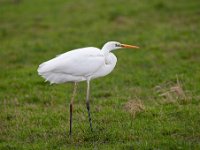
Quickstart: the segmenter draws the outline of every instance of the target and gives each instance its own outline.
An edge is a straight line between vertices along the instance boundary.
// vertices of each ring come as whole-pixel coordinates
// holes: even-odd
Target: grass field
[[[0,149],[104,149],[200,149],[200,20],[200,0],[166,0],[144,0],[138,1],[134,0],[122,1],[108,0],[89,1],[81,0],[77,1],[69,0],[0,0],[0,129]],[[73,121],[73,137],[69,139],[69,105],[72,89],[72,84],[50,85],[37,75],[37,68],[39,64],[59,54],[75,48],[90,46],[102,47],[103,43],[112,40],[124,43],[137,45],[142,47],[138,50],[119,50],[114,52],[118,58],[118,62],[114,71],[108,76],[92,81],[91,94],[91,112],[94,132],[90,131],[85,103],[86,82],[78,85],[78,94],[75,101]]]

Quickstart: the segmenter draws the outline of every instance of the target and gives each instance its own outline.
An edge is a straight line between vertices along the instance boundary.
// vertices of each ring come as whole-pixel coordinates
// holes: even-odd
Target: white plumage
[[[87,48],[82,48],[73,50],[60,55],[50,60],[39,65],[38,72],[41,76],[51,83],[55,83],[76,82],[84,81],[88,79],[91,79],[107,75],[108,74],[113,70],[116,64],[117,60],[116,56],[115,55],[111,53],[107,53],[106,51],[93,47],[85,47]]]
[[[77,82],[83,81],[87,80],[87,90],[86,103],[90,125],[91,130],[92,130],[92,126],[90,112],[89,98],[90,84],[90,80],[95,78],[104,76],[110,73],[114,68],[116,64],[117,60],[116,56],[110,51],[121,48],[137,48],[139,47],[130,45],[124,44],[122,44],[118,42],[107,42],[103,47],[101,50],[97,48],[93,47],[89,47],[77,49],[67,52],[56,57],[39,65],[38,72],[39,76],[40,75],[52,84],[55,83],[57,84],[62,83],[69,82],[73,82],[75,83],[73,95],[70,104],[70,136],[72,132],[72,118],[73,102],[75,95]]]

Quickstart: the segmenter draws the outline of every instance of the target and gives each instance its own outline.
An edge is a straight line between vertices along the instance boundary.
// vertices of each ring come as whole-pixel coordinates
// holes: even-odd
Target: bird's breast
[[[105,76],[112,72],[112,71],[115,67],[116,65],[117,59],[115,55],[111,53],[110,53],[106,56],[105,57],[105,63],[99,68],[100,69],[96,71],[92,76],[92,78],[95,78]]]
[[[108,65],[116,65],[117,59],[115,55],[111,53],[110,53],[106,56],[105,57],[105,64]]]

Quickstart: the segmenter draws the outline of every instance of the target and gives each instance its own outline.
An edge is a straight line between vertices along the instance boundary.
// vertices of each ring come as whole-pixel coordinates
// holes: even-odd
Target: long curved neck
[[[105,44],[102,49],[103,53],[106,55],[112,50],[110,46]]]

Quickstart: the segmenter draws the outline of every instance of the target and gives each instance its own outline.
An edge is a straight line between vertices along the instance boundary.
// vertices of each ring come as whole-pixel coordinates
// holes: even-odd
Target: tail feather
[[[67,80],[64,74],[60,73],[57,73],[47,72],[43,74],[39,74],[45,79],[45,82],[49,81],[51,84],[56,83],[62,83],[67,82]]]
[[[53,72],[48,70],[48,66],[46,62],[45,62],[41,64],[40,64],[37,70],[39,75],[43,77],[45,80],[45,82],[49,81],[51,84],[55,83],[59,83],[61,79],[60,77],[61,76],[57,74],[59,73],[53,73]]]
[[[48,72],[46,68],[47,68],[47,63],[45,62],[41,64],[40,64],[37,70],[39,75],[41,75],[45,73],[46,72]]]
[[[39,75],[43,77],[45,80],[45,82],[49,81],[52,85],[54,83],[58,84],[59,83],[72,82],[77,81],[75,82],[82,81],[86,80],[87,79],[81,76],[77,76],[68,74],[61,72],[54,72],[51,68],[51,63],[47,62],[43,62],[45,63],[40,64],[37,70]]]
[[[63,79],[63,78],[60,77],[62,76],[61,73],[55,73],[51,71],[46,71],[46,67],[44,62],[43,64],[39,65],[38,69],[37,70],[39,75],[43,77],[45,80],[45,82],[49,81],[51,84],[56,83],[61,83]]]

